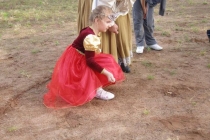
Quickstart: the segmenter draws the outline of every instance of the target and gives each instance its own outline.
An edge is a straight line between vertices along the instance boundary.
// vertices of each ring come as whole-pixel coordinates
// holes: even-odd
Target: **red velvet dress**
[[[94,98],[96,94],[96,90],[100,87],[104,87],[115,83],[109,82],[106,76],[100,73],[104,68],[111,72],[115,76],[116,82],[124,80],[124,75],[120,67],[116,62],[113,57],[109,54],[102,54],[104,53],[97,54],[93,51],[85,50],[83,43],[84,39],[90,34],[94,35],[94,31],[88,27],[82,30],[81,30],[80,34],[77,38],[72,45],[68,46],[61,56],[58,60],[55,66],[50,83],[47,86],[49,90],[44,96],[44,106],[51,108],[60,108],[72,106],[77,106],[82,105],[90,101]]]

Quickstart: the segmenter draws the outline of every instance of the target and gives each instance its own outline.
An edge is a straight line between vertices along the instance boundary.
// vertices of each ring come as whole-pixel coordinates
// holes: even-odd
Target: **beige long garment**
[[[126,66],[131,64],[131,58],[133,57],[132,48],[132,31],[131,27],[130,14],[126,14],[125,16],[119,16],[116,21],[116,23],[118,26],[119,30],[119,34],[116,35],[117,49],[118,55],[118,59],[119,63],[122,63],[122,61],[125,65]]]
[[[108,30],[106,33],[102,33],[101,36],[102,44],[101,42],[102,48],[102,52],[105,53],[112,54],[115,59],[119,64],[123,62],[125,66],[126,66],[131,64],[132,50],[132,33],[130,15],[129,11],[128,9],[124,15],[120,15],[115,22],[118,26],[119,32],[118,34],[110,33]],[[105,0],[97,0],[102,2],[100,3],[103,5],[107,4],[103,1],[107,1]],[[119,4],[120,1],[125,1],[123,0],[115,0],[117,1],[116,4]],[[111,5],[106,5],[109,6]]]
[[[78,28],[78,32],[79,34],[80,30],[88,26],[89,26],[89,18],[92,8],[92,1],[94,0],[78,0],[78,17],[77,22],[78,26],[77,24]]]
[[[116,34],[112,33],[108,31],[104,33],[101,33],[101,45],[102,51],[103,53],[112,54],[112,55],[116,61],[117,63],[118,61],[118,54],[117,49]]]

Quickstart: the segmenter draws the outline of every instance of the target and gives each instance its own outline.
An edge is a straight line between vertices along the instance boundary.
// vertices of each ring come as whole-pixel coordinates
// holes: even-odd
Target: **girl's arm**
[[[95,71],[99,72],[100,74],[104,68],[102,67],[97,63],[96,63],[94,58],[95,56],[95,51],[87,51],[86,49],[85,54],[86,62],[89,67]]]
[[[115,82],[115,79],[112,73],[111,73],[97,63],[96,64],[94,57],[95,59],[95,52],[97,52],[101,49],[98,48],[99,43],[100,45],[100,39],[96,36],[91,34],[87,36],[86,37],[83,42],[83,43],[85,50],[85,56],[87,65],[92,69],[93,69],[93,70],[105,75],[108,79],[108,81],[113,82]]]
[[[115,82],[115,78],[114,78],[113,74],[105,69],[103,69],[101,73],[105,75],[108,79],[109,82],[113,82],[114,83]]]
[[[86,62],[89,67],[94,70],[100,73],[105,75],[107,78],[109,82],[115,82],[115,79],[112,73],[107,70],[99,65],[99,64],[96,63],[94,59],[95,53],[94,51],[85,51]]]

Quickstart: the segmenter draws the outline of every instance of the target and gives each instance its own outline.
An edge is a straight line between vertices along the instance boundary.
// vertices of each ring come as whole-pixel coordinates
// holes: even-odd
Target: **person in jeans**
[[[143,53],[143,52],[145,45],[145,41],[146,43],[146,47],[148,47],[154,50],[155,50],[159,51],[163,49],[162,47],[158,45],[156,40],[153,35],[154,27],[154,17],[153,19],[154,8],[159,2],[160,4],[159,16],[160,15],[164,15],[165,8],[166,4],[166,0],[136,0],[133,6],[133,19],[134,29],[136,44],[137,48],[136,49],[136,53]]]

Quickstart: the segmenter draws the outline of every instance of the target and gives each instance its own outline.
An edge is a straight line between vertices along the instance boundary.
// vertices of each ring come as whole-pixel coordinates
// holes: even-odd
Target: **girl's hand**
[[[114,83],[115,81],[115,79],[112,73],[109,72],[108,76],[107,74],[108,81]]]
[[[111,73],[105,69],[103,69],[102,74],[106,75],[108,79],[108,81],[114,83],[115,81],[115,79],[112,73]]]

